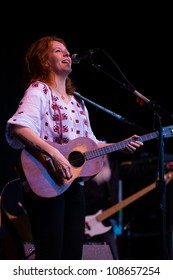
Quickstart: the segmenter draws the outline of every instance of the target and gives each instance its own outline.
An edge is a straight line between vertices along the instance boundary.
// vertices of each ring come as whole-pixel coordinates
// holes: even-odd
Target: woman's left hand
[[[143,142],[136,140],[140,137],[139,136],[135,134],[136,135],[134,135],[126,140],[133,140],[129,142],[131,143],[128,143],[127,145],[122,151],[129,153],[134,153],[136,150],[137,149],[142,146],[143,146]]]

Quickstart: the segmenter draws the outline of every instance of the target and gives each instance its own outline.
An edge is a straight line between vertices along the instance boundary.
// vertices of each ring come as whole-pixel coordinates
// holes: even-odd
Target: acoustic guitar
[[[46,156],[40,152],[27,149],[23,149],[21,156],[21,163],[27,182],[27,190],[38,196],[45,198],[51,198],[59,195],[66,191],[75,179],[79,179],[81,178],[85,180],[90,177],[95,175],[101,171],[103,164],[103,155],[118,151],[126,147],[133,139],[127,139],[104,147],[100,148],[99,149],[97,145],[92,139],[84,137],[80,137],[72,140],[68,143],[63,145],[51,142],[48,143],[58,149],[69,161],[72,167],[72,178],[69,180],[64,179],[60,174],[55,174],[51,158]],[[159,134],[158,130],[141,136],[136,140],[132,141],[139,141],[143,142],[158,138]],[[163,128],[163,138],[173,137],[173,126],[168,126]]]

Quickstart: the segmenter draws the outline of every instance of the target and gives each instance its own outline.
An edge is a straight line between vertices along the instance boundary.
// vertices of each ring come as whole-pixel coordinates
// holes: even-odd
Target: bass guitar
[[[105,210],[100,210],[95,214],[86,216],[85,221],[86,226],[85,227],[85,234],[90,237],[92,237],[96,235],[102,234],[110,230],[112,226],[105,226],[102,222],[109,217],[122,209],[149,192],[156,188],[156,181],[148,186],[139,191],[125,199]],[[173,172],[168,172],[165,176],[165,181],[167,185],[173,178]]]
[[[50,158],[39,152],[27,149],[23,149],[21,156],[21,163],[27,182],[27,190],[38,196],[45,198],[49,198],[57,196],[61,194],[66,191],[75,179],[83,178],[84,180],[90,177],[94,176],[101,171],[103,165],[103,161],[102,157],[103,155],[118,151],[126,147],[133,139],[128,139],[103,147],[99,149],[97,145],[92,139],[84,137],[80,137],[72,140],[68,143],[63,145],[51,142],[48,143],[58,149],[69,161],[72,167],[72,178],[69,180],[64,179],[61,175],[55,174],[54,170],[53,165]],[[136,140],[143,142],[158,138],[159,132],[155,131],[141,136]],[[168,126],[163,128],[163,138],[173,137],[173,126]]]

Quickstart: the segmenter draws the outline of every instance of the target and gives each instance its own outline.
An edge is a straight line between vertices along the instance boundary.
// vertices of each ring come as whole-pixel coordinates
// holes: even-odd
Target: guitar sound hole
[[[70,154],[68,159],[72,166],[75,167],[79,167],[83,165],[85,161],[83,154],[79,153],[81,152],[75,151],[71,153]]]

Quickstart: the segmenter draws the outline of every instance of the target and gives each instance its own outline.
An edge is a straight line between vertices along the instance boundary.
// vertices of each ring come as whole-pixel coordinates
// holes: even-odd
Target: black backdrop
[[[65,39],[71,53],[80,53],[86,50],[96,48],[104,49],[118,65],[128,80],[134,85],[136,89],[149,99],[157,102],[164,109],[171,114],[173,112],[171,98],[172,82],[171,84],[172,48],[171,32],[172,20],[169,6],[160,4],[155,5],[140,3],[139,7],[134,3],[127,4],[123,1],[115,1],[115,8],[112,3],[96,4],[95,9],[88,0],[82,6],[75,3],[65,4],[56,2],[51,4],[38,3],[38,9],[31,0],[25,6],[14,4],[5,4],[2,10],[6,19],[1,19],[1,90],[1,186],[9,179],[16,153],[7,146],[4,136],[5,123],[15,110],[18,103],[23,94],[21,87],[21,67],[23,56],[28,46],[37,38],[44,35],[55,34]],[[82,95],[124,117],[138,126],[150,131],[153,127],[153,114],[147,105],[141,106],[136,102],[136,95],[124,90],[112,79],[100,71],[96,70],[84,60],[77,65],[73,65],[73,78],[78,86],[78,90]],[[122,140],[133,133],[142,133],[135,128],[121,122],[112,116],[88,104],[93,129],[98,137],[113,141]],[[100,53],[97,61],[115,78],[119,78],[110,61],[104,54]],[[157,153],[156,142],[145,144],[144,151]],[[165,152],[172,152],[172,138],[165,141]],[[162,125],[171,125],[173,121],[169,119],[166,115],[162,115]]]
[[[15,177],[14,166],[16,161],[17,153],[8,146],[4,138],[6,121],[14,112],[23,94],[21,84],[21,66],[24,53],[29,45],[40,36],[56,34],[65,40],[71,53],[80,53],[90,49],[97,48],[104,49],[118,65],[128,80],[134,85],[136,89],[149,99],[157,102],[166,111],[172,114],[172,66],[172,23],[171,8],[166,4],[148,4],[143,0],[139,5],[134,2],[128,4],[123,1],[116,1],[113,6],[112,0],[103,4],[97,3],[95,9],[89,1],[80,4],[72,3],[38,3],[37,9],[34,2],[29,1],[24,4],[6,4],[2,10],[4,17],[0,19],[1,31],[1,108],[1,177],[0,188],[2,189],[7,182]],[[78,90],[82,95],[124,117],[147,131],[152,130],[154,124],[153,113],[148,105],[140,106],[136,101],[136,96],[118,85],[115,81],[102,72],[95,69],[86,61],[82,61],[77,65],[73,65],[72,77],[78,86]],[[123,123],[92,105],[88,105],[92,126],[97,136],[108,141],[115,142],[121,140],[135,133],[142,134],[141,131],[132,126]],[[107,57],[101,53],[95,58],[113,77],[118,78],[117,73]],[[151,141],[142,148],[142,153],[149,153],[149,156],[157,156],[158,148],[155,141]],[[172,153],[172,138],[165,140],[165,153]],[[163,113],[161,117],[163,125],[172,125],[173,120]],[[138,151],[134,156],[128,156],[130,160],[139,157]]]

